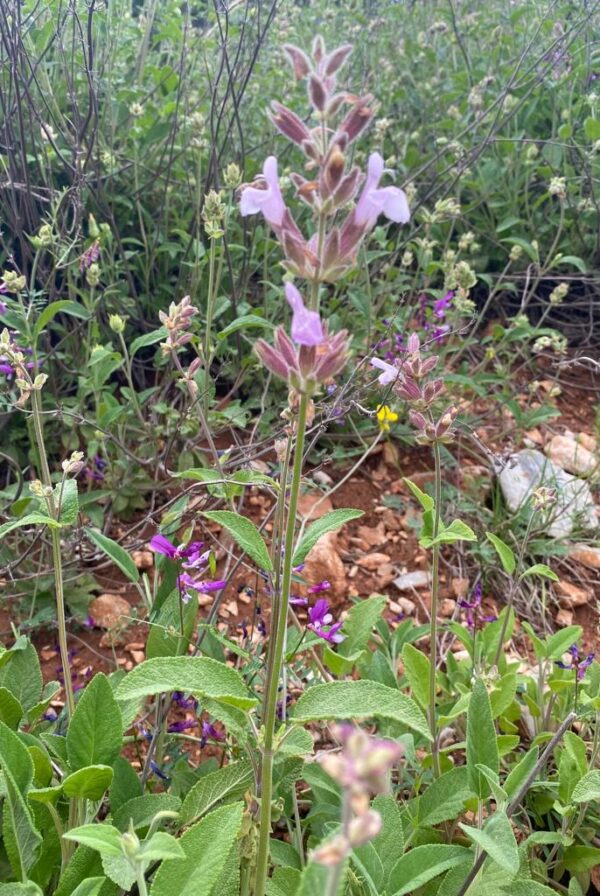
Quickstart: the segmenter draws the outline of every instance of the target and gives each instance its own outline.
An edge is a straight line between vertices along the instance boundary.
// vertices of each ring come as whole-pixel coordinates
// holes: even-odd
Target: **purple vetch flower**
[[[167,733],[182,733],[186,731],[196,727],[198,723],[196,719],[185,719],[173,723],[169,725],[167,729]]]
[[[496,621],[497,617],[493,614],[484,616],[479,616],[482,598],[482,584],[479,580],[473,589],[470,599],[459,599],[458,606],[467,611],[465,617],[467,626],[471,631],[475,629],[478,619],[484,622],[489,622]]]
[[[201,747],[205,746],[208,740],[211,740],[221,742],[225,741],[226,737],[225,732],[218,729],[210,722],[206,720],[203,720],[201,729],[202,733],[201,738]]]
[[[204,581],[191,577],[188,572],[183,572],[178,576],[177,583],[183,602],[187,603],[191,598],[190,590],[194,590],[198,593],[206,594],[221,590],[226,586],[226,580],[218,580]]]
[[[186,697],[185,693],[180,691],[175,691],[172,695],[172,702],[182,709],[192,709],[197,711],[198,705],[197,699],[193,697]]]
[[[555,661],[556,665],[563,670],[575,671],[577,680],[578,681],[582,680],[585,675],[587,668],[591,665],[594,660],[595,656],[593,652],[584,657],[580,653],[575,643],[568,648],[568,652],[571,656],[571,660],[569,664],[559,661]]]
[[[451,305],[454,298],[454,291],[450,290],[441,298],[435,301],[433,307],[433,315],[439,319],[444,319],[447,310]]]
[[[303,597],[292,595],[289,600],[289,603],[294,606],[299,606],[304,607],[308,606],[308,599]]]
[[[394,186],[378,187],[384,171],[384,161],[380,153],[374,152],[369,157],[366,181],[354,212],[354,219],[358,226],[371,230],[380,214],[384,214],[388,219],[397,223],[407,223],[410,219],[410,212],[405,193],[399,188]]]
[[[346,637],[338,632],[342,626],[342,622],[333,623],[333,617],[329,610],[329,606],[328,602],[325,598],[321,598],[310,608],[308,613],[309,617],[307,628],[320,637],[329,642],[334,643],[341,643]]]
[[[291,337],[297,345],[316,346],[324,342],[325,337],[321,320],[317,312],[306,309],[302,296],[296,287],[290,282],[285,283],[285,296],[293,312],[291,328]]]
[[[308,593],[320,593],[324,591],[329,590],[331,586],[330,582],[328,580],[324,580],[320,582],[313,585],[308,588]]]
[[[382,385],[387,385],[396,381],[399,375],[399,369],[393,364],[391,364],[384,360],[377,358],[371,358],[371,366],[383,371],[378,377],[378,382]]]
[[[240,200],[240,212],[242,217],[261,212],[268,223],[275,227],[280,227],[283,222],[286,208],[279,184],[277,166],[277,160],[275,156],[269,156],[265,161],[263,167],[263,179],[265,184],[265,188],[247,186],[242,190]]]
[[[186,560],[192,558],[196,558],[200,548],[203,546],[203,542],[193,542],[188,545],[181,544],[177,546],[164,536],[160,534],[156,534],[151,540],[149,546],[152,551],[156,552],[175,560]]]

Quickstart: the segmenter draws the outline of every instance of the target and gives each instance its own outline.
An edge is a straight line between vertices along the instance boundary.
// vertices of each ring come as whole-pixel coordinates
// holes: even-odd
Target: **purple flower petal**
[[[374,367],[383,371],[383,372],[378,378],[378,382],[382,385],[387,385],[395,381],[399,375],[399,371],[396,366],[378,358],[372,358],[370,364]]]
[[[306,309],[301,294],[292,283],[288,282],[285,285],[285,296],[293,311],[291,330],[292,338],[297,345],[312,346],[320,345],[325,339],[321,319],[317,312]]]
[[[366,182],[354,212],[355,220],[358,225],[369,229],[373,227],[379,215],[383,213],[388,219],[398,223],[407,223],[410,219],[410,212],[406,196],[402,190],[393,186],[382,188],[378,186],[384,170],[384,162],[382,156],[378,153],[372,153],[369,158]]]
[[[157,553],[164,555],[172,559],[176,556],[177,550],[174,544],[165,537],[163,535],[157,534],[151,540],[149,545],[150,549]]]
[[[286,209],[279,185],[277,170],[277,160],[273,155],[266,159],[263,168],[263,176],[267,186],[263,189],[250,186],[244,188],[241,194],[240,203],[240,212],[242,216],[258,213],[262,213],[270,225],[281,226]]]

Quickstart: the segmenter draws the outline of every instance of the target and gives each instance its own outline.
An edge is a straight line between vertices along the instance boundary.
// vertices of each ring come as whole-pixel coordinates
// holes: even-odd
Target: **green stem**
[[[210,243],[209,260],[209,274],[206,317],[204,349],[204,416],[207,421],[210,405],[209,383],[210,373],[210,367],[212,359],[211,338],[212,322],[214,307],[214,279],[216,252],[216,240],[213,238]]]
[[[271,804],[272,800],[274,749],[277,697],[277,687],[281,676],[292,575],[292,563],[297,507],[301,481],[305,435],[309,397],[304,394],[300,397],[292,478],[286,525],[283,567],[278,613],[271,636],[275,642],[267,677],[266,702],[263,707],[264,738],[261,761],[259,838],[254,895],[264,896],[267,878],[269,857],[269,841],[271,830]]]
[[[439,445],[436,440],[433,444],[434,467],[435,471],[433,537],[432,562],[431,609],[430,634],[430,671],[429,694],[429,720],[432,739],[432,757],[434,777],[439,777],[441,773],[437,735],[436,698],[437,642],[437,620],[439,589],[439,568],[440,546],[437,540],[440,524],[441,492],[441,461]]]
[[[68,652],[62,564],[60,537],[60,530],[51,527],[51,539],[55,586],[59,645],[64,678],[67,711],[70,717],[73,713],[75,706]],[[45,488],[52,489],[52,481],[44,441],[41,399],[39,390],[33,389],[31,396],[34,428],[40,462],[42,482]],[[60,508],[56,506],[53,496],[49,495],[47,499],[49,511],[52,518],[58,520]]]
[[[143,865],[136,863],[136,880],[138,891],[138,896],[148,896],[148,892],[145,879]]]
[[[136,415],[145,430],[146,422],[143,416],[133,381],[132,364],[131,358],[122,332],[119,332],[118,335],[124,357],[125,367],[125,373],[130,392],[131,399]]]
[[[330,868],[326,887],[325,896],[337,896],[346,860],[342,860]],[[348,832],[348,827],[351,817],[351,811],[348,792],[344,792],[343,798],[342,809],[341,832],[344,837]]]

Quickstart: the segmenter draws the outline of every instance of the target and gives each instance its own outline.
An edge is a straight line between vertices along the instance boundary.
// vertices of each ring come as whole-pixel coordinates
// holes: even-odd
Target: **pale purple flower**
[[[286,299],[291,307],[293,313],[292,317],[291,332],[292,338],[296,344],[307,346],[316,346],[322,344],[325,338],[320,317],[317,312],[306,309],[301,294],[291,282],[286,282],[285,287]]]
[[[187,572],[183,572],[178,576],[177,583],[181,596],[182,602],[187,603],[191,598],[190,589],[200,593],[205,594],[220,590],[226,586],[226,580],[203,581],[192,577]]]
[[[0,314],[5,314],[7,310],[7,304],[2,301],[0,301]]]
[[[405,193],[399,188],[394,186],[378,187],[384,171],[384,161],[381,155],[376,152],[369,156],[367,178],[354,212],[354,217],[357,224],[368,229],[372,228],[380,214],[384,214],[388,219],[398,223],[407,223],[411,217]]]
[[[167,729],[167,733],[181,733],[193,728],[197,727],[197,721],[193,719],[186,719],[177,721],[169,725]]]
[[[444,319],[447,310],[451,305],[454,298],[454,291],[450,290],[441,298],[435,301],[433,307],[433,315],[439,319]]]
[[[324,580],[308,588],[308,593],[320,593],[324,591],[329,590],[331,586],[330,582],[328,580]]]
[[[382,371],[378,378],[378,382],[382,385],[387,385],[393,382],[398,378],[399,372],[398,368],[396,366],[378,358],[372,358],[370,364],[374,367]]]
[[[265,188],[248,186],[243,189],[240,199],[240,212],[242,216],[261,212],[269,224],[278,227],[282,226],[286,208],[280,189],[277,170],[277,160],[275,156],[269,156],[265,161],[263,168],[263,177],[266,184]]]

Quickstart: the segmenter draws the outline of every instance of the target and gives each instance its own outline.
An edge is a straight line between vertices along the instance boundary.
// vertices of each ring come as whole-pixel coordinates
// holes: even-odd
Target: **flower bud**
[[[367,810],[366,812],[351,820],[348,826],[348,841],[353,848],[361,846],[375,838],[380,831],[382,826],[382,819],[380,813],[374,810]]]
[[[99,284],[100,280],[100,266],[96,263],[92,263],[89,267],[86,272],[86,279],[87,283],[91,288],[95,288]]]
[[[232,162],[226,168],[223,174],[223,181],[226,187],[230,189],[236,189],[241,183],[242,178],[240,169],[236,163]]]
[[[313,852],[312,857],[316,863],[329,867],[332,867],[340,864],[347,856],[352,848],[348,840],[344,835],[340,834],[320,846]]]
[[[126,324],[126,319],[118,314],[111,314],[109,317],[109,323],[110,329],[114,332],[118,334],[122,334],[124,332]]]
[[[327,98],[327,93],[324,85],[320,78],[312,72],[309,77],[308,86],[308,94],[311,105],[317,110],[321,112],[325,109]]]

